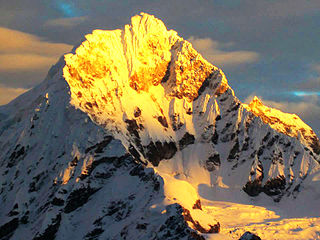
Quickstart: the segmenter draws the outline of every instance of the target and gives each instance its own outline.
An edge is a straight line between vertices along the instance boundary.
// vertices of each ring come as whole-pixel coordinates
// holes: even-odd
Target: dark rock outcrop
[[[157,119],[162,126],[166,128],[168,128],[168,123],[166,117],[162,116],[159,116]]]
[[[208,171],[212,171],[216,170],[221,164],[220,157],[221,156],[217,153],[213,155],[208,158],[208,161],[207,159],[205,163],[205,167]]]
[[[136,107],[134,111],[134,117],[137,118],[141,116],[141,109],[138,107]]]
[[[246,232],[241,236],[239,240],[260,240],[262,239],[258,236],[248,231]]]
[[[102,228],[96,228],[92,230],[92,231],[85,235],[84,239],[87,240],[93,240],[98,238],[104,231]]]
[[[69,213],[73,211],[82,206],[88,201],[89,197],[99,190],[99,189],[92,188],[89,186],[87,187],[85,189],[85,187],[78,189],[75,190],[71,192],[67,200],[67,203],[64,210],[65,213]]]
[[[177,151],[177,148],[175,142],[162,142],[159,141],[155,142],[149,142],[151,143],[147,146],[146,147],[147,152],[146,155],[147,159],[155,166],[158,166],[160,161],[163,159],[169,159],[173,157]]]
[[[55,238],[55,236],[60,226],[61,218],[61,214],[59,214],[52,220],[52,224],[50,224],[42,234],[38,234],[37,236],[32,239],[34,240],[54,240]]]
[[[183,217],[185,209],[178,204],[176,203],[166,207],[168,217],[164,224],[162,224],[159,228],[157,232],[158,238],[156,238],[160,240],[175,239],[181,239],[185,238],[189,240],[205,240],[205,238],[198,233],[198,232],[194,230],[189,228],[184,216]]]
[[[280,195],[285,188],[286,186],[286,180],[284,176],[279,176],[279,177],[269,180],[263,185],[262,184],[262,177],[261,177],[252,181],[247,182],[243,189],[249,196],[256,196],[263,192],[268,195],[270,196],[274,196],[278,195],[281,197]],[[280,201],[276,197],[275,201]]]
[[[210,227],[210,229],[206,229],[202,226],[201,226],[199,222],[193,219],[191,215],[189,210],[184,208],[183,209],[183,213],[182,213],[185,220],[186,221],[191,222],[196,230],[202,233],[219,233],[220,231],[220,225],[219,221],[218,223],[213,225],[209,225]]]
[[[284,191],[286,184],[286,180],[284,176],[279,176],[279,177],[269,180],[266,182],[263,188],[263,192],[270,196],[272,196],[280,194],[283,189]]]
[[[193,209],[197,209],[202,210],[201,202],[199,198],[198,201],[197,199],[194,205],[193,204]]]
[[[0,239],[9,239],[10,237],[18,227],[19,225],[19,218],[13,218],[13,219],[6,223],[0,227]],[[8,238],[3,238],[6,237]]]
[[[179,149],[181,150],[188,146],[189,145],[194,144],[195,140],[195,139],[194,135],[190,134],[191,133],[186,132],[182,138],[180,139],[179,144]]]
[[[101,153],[106,146],[113,140],[113,137],[111,136],[105,136],[103,141],[100,142],[90,147],[85,150],[85,153],[87,153],[94,149],[95,149],[94,153]]]
[[[250,181],[246,183],[246,184],[243,188],[244,191],[250,196],[257,196],[261,193],[263,189],[261,181],[262,180],[256,179],[254,181]]]

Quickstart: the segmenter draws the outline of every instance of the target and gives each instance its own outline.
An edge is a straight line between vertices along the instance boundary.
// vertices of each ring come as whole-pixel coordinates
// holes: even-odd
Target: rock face
[[[193,183],[215,185],[206,169],[220,174],[218,170],[222,164],[225,169],[229,168],[222,177],[227,180],[231,176],[241,182],[244,190],[251,196],[255,196],[262,192],[274,197],[277,202],[283,194],[292,194],[295,188],[303,182],[304,175],[319,168],[319,140],[310,127],[297,116],[266,107],[257,97],[248,105],[242,104],[234,95],[222,71],[209,63],[193,49],[192,45],[183,39],[173,30],[168,31],[161,21],[152,16],[143,13],[132,18],[131,25],[126,25],[123,30],[107,31],[97,30],[86,36],[86,40],[74,52],[65,56],[66,64],[63,69],[63,74],[70,87],[71,95],[71,104],[88,114],[93,121],[111,131],[116,138],[121,140],[126,149],[131,149],[142,162],[149,162],[156,166],[171,165],[167,163],[160,164],[161,160],[173,158],[182,165],[165,167],[172,172],[178,172],[189,177],[185,180]],[[202,182],[197,182],[200,176]],[[198,157],[194,162],[194,155]],[[229,182],[235,182],[232,178]]]
[[[283,198],[295,198],[298,194],[309,194],[308,189],[320,190],[311,180],[319,171],[319,141],[310,128],[298,119],[299,127],[290,131],[285,129],[294,116],[277,112],[278,120],[257,99],[255,104],[244,105],[236,98],[222,71],[209,63],[173,30],[168,31],[162,22],[154,17],[144,13],[132,18],[132,22],[121,30],[107,31],[97,30],[86,36],[86,40],[71,53],[64,56],[49,72],[44,82],[7,105],[0,107],[0,239],[203,239],[199,232],[208,233],[220,232],[220,224],[205,213],[198,201],[200,197],[194,187],[202,184],[219,188],[219,179],[223,179],[229,188],[255,196],[263,192],[279,202]]]
[[[279,132],[298,139],[298,140],[311,148],[313,152],[319,155],[320,153],[320,142],[313,130],[298,117],[297,115],[293,114],[284,113],[279,110],[268,107],[263,104],[259,98],[255,97],[252,100],[249,105],[244,105],[247,109],[262,119],[262,121],[270,125],[271,127]]]
[[[250,232],[245,232],[241,237],[239,240],[260,240],[262,239],[258,236]]]

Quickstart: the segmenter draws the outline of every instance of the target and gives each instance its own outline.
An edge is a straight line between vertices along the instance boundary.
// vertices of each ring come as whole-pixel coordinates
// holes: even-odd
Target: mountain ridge
[[[172,30],[168,31],[161,21],[150,15],[144,13],[132,18],[132,25],[126,25],[123,30],[107,31],[97,30],[87,36],[85,41],[51,68],[45,81],[38,86],[9,104],[0,108],[0,139],[1,205],[0,238],[11,239],[27,236],[31,239],[60,239],[75,237],[82,239],[106,238],[173,239],[202,239],[200,234],[220,231],[220,222],[201,207],[200,199],[209,201],[219,195],[210,195],[211,191],[232,191],[243,198],[258,202],[260,198],[270,198],[282,206],[293,200],[297,205],[305,202],[305,196],[315,202],[320,191],[317,185],[320,171],[319,154],[313,148],[313,139],[291,136],[274,128],[268,123],[269,115],[261,115],[260,108],[267,108],[255,98],[256,106],[242,104],[235,96],[222,71],[209,63],[193,49],[191,44],[181,38]],[[79,224],[87,227],[77,231]]]

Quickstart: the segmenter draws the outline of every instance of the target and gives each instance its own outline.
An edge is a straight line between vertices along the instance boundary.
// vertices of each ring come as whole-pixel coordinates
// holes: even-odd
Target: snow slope
[[[242,104],[235,96],[222,70],[210,64],[173,30],[168,31],[160,20],[148,14],[143,13],[133,17],[130,24],[121,29],[112,31],[96,30],[86,36],[86,40],[51,68],[44,82],[7,105],[0,107],[0,239],[197,239],[209,238],[216,239],[238,239],[247,229],[269,239],[283,239],[287,231],[287,239],[316,239],[319,229],[315,226],[319,223],[320,171],[319,140],[311,129],[296,116],[265,107],[257,98],[248,105]],[[292,227],[295,223],[312,228],[307,231]],[[285,233],[277,238],[275,232],[281,229]],[[270,224],[273,230],[269,234],[265,230]],[[230,216],[240,216],[230,222]],[[210,234],[220,229],[221,234]]]

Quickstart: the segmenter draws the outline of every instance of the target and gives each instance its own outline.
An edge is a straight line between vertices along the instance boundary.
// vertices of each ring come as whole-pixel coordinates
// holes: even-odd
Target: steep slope
[[[270,110],[256,99],[248,106],[241,103],[235,96],[222,71],[209,63],[173,30],[168,31],[161,21],[150,15],[143,13],[132,18],[131,25],[126,25],[123,30],[106,31],[97,30],[86,36],[86,40],[52,67],[43,83],[5,106],[0,107],[0,239],[69,239],[202,239],[201,233],[219,232],[220,225],[210,212],[202,209],[200,199],[213,200],[218,196],[210,193],[227,190],[255,202],[254,196],[267,194],[277,201],[293,201],[297,205],[307,199],[316,201],[320,193],[318,184],[320,175],[319,140],[309,127],[300,121],[276,110]],[[296,120],[298,128],[293,128],[287,119]],[[310,204],[310,211],[319,211],[319,207]],[[285,130],[287,125],[293,132]]]
[[[253,113],[261,118],[264,122],[268,124],[277,131],[292,137],[296,138],[305,145],[309,146],[313,151],[315,153],[319,155],[320,153],[320,144],[319,140],[313,130],[298,117],[297,115],[293,114],[284,113],[279,110],[268,107],[263,104],[259,98],[255,96],[252,101],[248,105],[244,104],[244,107]]]
[[[193,49],[191,44],[178,36],[176,32],[167,30],[161,21],[146,13],[132,18],[132,25],[126,25],[124,30],[106,31],[97,30],[86,36],[87,40],[72,53],[65,56],[64,77],[71,87],[71,103],[89,115],[93,120],[111,131],[137,159],[144,163],[151,162],[162,173],[175,174],[197,187],[199,184],[216,185],[222,178],[226,185],[236,188],[243,188],[250,196],[264,192],[269,195],[275,195],[278,201],[284,193],[292,194],[300,189],[303,180],[306,176],[319,168],[319,141],[311,129],[297,117],[275,110],[271,113],[269,108],[265,107],[255,99],[249,106],[241,104],[234,94],[221,70],[207,62]],[[161,159],[173,159],[160,163]],[[279,118],[274,117],[275,111]],[[295,137],[300,141],[290,138]]]
[[[147,169],[136,163],[120,142],[113,137],[107,130],[93,123],[87,115],[70,105],[69,89],[62,76],[63,59],[51,69],[46,80],[36,88],[18,98],[6,106],[1,107],[1,139],[0,168],[1,172],[0,239],[95,239],[99,237],[103,239],[168,239],[168,237],[186,239],[195,238],[199,235],[189,227],[183,215],[187,213],[196,214],[201,210],[191,208],[198,198],[196,192],[188,196],[190,203],[182,207],[170,199],[161,177],[154,173],[153,169]],[[211,229],[203,220],[199,225],[204,232]],[[215,225],[216,221],[207,216],[211,224]],[[183,189],[189,189],[186,182]]]

